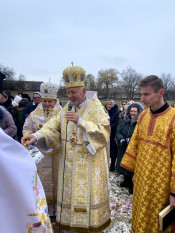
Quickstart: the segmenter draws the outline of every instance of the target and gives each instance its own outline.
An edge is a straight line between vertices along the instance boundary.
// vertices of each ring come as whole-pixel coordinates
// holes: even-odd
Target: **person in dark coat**
[[[116,134],[116,139],[118,142],[119,147],[118,150],[118,155],[117,160],[116,169],[119,173],[124,175],[124,181],[119,185],[122,187],[128,187],[129,189],[129,193],[132,194],[133,192],[133,185],[132,181],[133,173],[128,171],[121,167],[120,168],[120,163],[126,150],[127,146],[128,145],[134,131],[137,121],[138,117],[140,114],[144,109],[144,108],[140,103],[136,102],[134,102],[127,107],[126,112],[124,116],[124,118],[119,126],[117,131]]]
[[[34,92],[33,95],[33,101],[27,104],[23,112],[23,115],[24,121],[30,113],[35,110],[38,105],[41,101],[41,93],[39,92]]]
[[[114,171],[115,170],[115,166],[117,155],[117,145],[115,141],[115,138],[116,130],[119,120],[119,116],[118,107],[113,100],[109,100],[105,106],[105,108],[107,111],[109,115],[110,119],[111,132],[110,137],[110,159],[111,157],[110,171]]]
[[[18,141],[20,142],[23,135],[22,136],[23,123],[24,125],[23,112],[25,107],[29,102],[29,100],[24,98],[22,98],[19,103],[19,104],[16,108],[16,119],[17,131]]]

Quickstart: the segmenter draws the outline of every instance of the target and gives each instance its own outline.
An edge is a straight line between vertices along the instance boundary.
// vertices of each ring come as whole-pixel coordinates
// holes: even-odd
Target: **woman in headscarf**
[[[110,119],[111,132],[110,137],[110,159],[111,157],[110,171],[114,171],[115,170],[115,166],[117,155],[117,146],[115,140],[115,136],[116,130],[119,120],[119,116],[118,107],[113,100],[108,100],[106,106],[105,104],[105,109],[106,109],[109,115]]]
[[[140,103],[136,102],[134,102],[127,107],[126,112],[122,121],[116,133],[116,139],[118,142],[119,147],[118,149],[118,153],[116,169],[119,173],[124,175],[124,181],[119,185],[122,187],[128,187],[129,189],[129,193],[132,194],[133,192],[133,185],[132,181],[133,173],[128,171],[121,167],[120,168],[120,163],[122,159],[133,133],[137,122],[138,117],[140,114],[144,109],[144,108]]]

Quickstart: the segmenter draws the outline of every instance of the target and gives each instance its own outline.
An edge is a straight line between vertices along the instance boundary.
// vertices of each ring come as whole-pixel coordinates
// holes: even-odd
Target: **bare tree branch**
[[[105,88],[106,90],[106,98],[108,98],[109,94],[109,88],[112,87],[113,87],[113,85],[117,83],[118,79],[118,73],[119,73],[116,69],[110,68],[111,69],[101,70],[99,71],[98,74],[97,84],[98,92],[100,92],[100,89]]]
[[[0,72],[4,74],[6,76],[6,80],[16,80],[15,76],[15,72],[13,68],[9,68],[8,66],[3,66],[5,65],[0,64]]]
[[[125,92],[128,99],[133,99],[135,94],[138,89],[138,85],[140,81],[143,77],[142,75],[137,73],[133,68],[129,67],[127,68],[121,72],[122,81],[121,82],[123,89]]]

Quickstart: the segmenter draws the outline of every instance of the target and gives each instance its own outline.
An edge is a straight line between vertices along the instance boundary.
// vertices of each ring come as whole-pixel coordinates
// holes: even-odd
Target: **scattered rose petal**
[[[122,210],[122,213],[126,213],[127,212],[124,208],[124,210]]]
[[[115,206],[111,206],[111,209],[115,209]]]

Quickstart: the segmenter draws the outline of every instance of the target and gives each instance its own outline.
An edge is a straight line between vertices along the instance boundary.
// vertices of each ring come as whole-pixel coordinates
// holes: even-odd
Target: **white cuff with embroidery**
[[[35,134],[35,133],[31,134],[36,138],[37,142],[39,137]],[[35,143],[36,143],[36,142],[35,141]]]
[[[87,145],[87,148],[92,155],[95,155],[95,153],[90,143]]]
[[[77,123],[75,124],[76,126],[80,124],[82,121],[82,120],[79,116],[79,119]]]
[[[52,152],[53,150],[53,148],[51,147],[49,148],[45,145],[46,146],[42,147],[42,151],[46,153]],[[33,144],[36,146],[37,144],[39,147],[38,140],[39,138],[37,134],[33,133],[35,134],[31,134],[36,138],[37,141]]]
[[[87,148],[92,155],[95,155],[95,153],[90,143],[87,145]],[[84,131],[83,137],[83,141],[88,142],[89,142],[88,138],[86,133]]]

